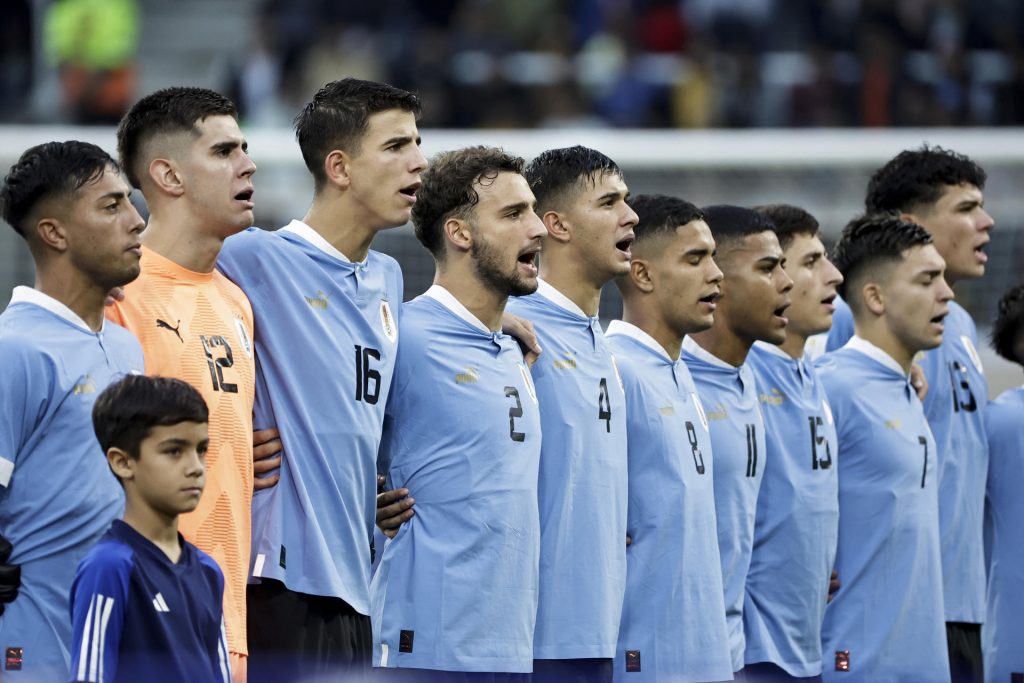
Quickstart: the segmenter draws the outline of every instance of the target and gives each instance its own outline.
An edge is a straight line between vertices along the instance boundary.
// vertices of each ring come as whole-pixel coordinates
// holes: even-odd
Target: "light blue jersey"
[[[143,371],[143,353],[137,340],[126,329],[106,321],[98,334],[65,305],[34,289],[16,287],[9,306],[0,317],[0,532],[14,545],[10,562],[21,566],[21,592],[0,617],[0,652],[6,654],[3,681],[68,681],[72,637],[69,596],[77,565],[123,511],[123,491],[107,464],[92,427],[92,409],[99,392],[124,375]],[[21,671],[12,669],[12,656],[21,658]]]
[[[743,622],[744,616],[745,586],[750,566],[758,496],[767,460],[764,423],[758,401],[758,394],[753,373],[747,364],[735,367],[719,359],[686,336],[683,345],[683,357],[691,373],[708,418],[715,461],[714,490],[727,626],[733,672],[744,667],[745,638]]]
[[[986,681],[990,683],[1013,683],[1012,673],[1024,678],[1024,560],[1024,466],[1024,386],[1005,392],[988,406],[987,415],[990,462],[988,477],[987,531],[989,540],[988,614],[982,630]]]
[[[387,474],[391,488],[407,487],[416,501],[416,513],[383,548],[381,560],[372,582],[374,661],[376,666],[478,672],[528,672],[532,671],[540,538],[537,483],[541,446],[541,423],[536,393],[516,340],[488,329],[446,290],[436,285],[404,307],[403,329],[378,468]]]
[[[629,448],[629,497],[627,531],[633,541],[627,552],[627,584],[614,666],[614,681],[624,683],[671,681],[718,681],[732,679],[732,661],[727,634],[714,499],[714,465],[709,427],[694,383],[683,360],[673,361],[656,341],[636,326],[620,321],[611,322],[606,337],[619,365],[626,393]]]
[[[805,359],[794,359],[776,346],[757,341],[746,360],[756,379],[765,426],[767,466],[759,493],[752,558],[746,584],[744,619],[746,642],[745,663],[771,662],[796,677],[818,676],[821,672],[821,626],[827,600],[828,584],[836,553],[839,505],[836,456],[838,451],[834,421],[823,387],[812,365]]]
[[[252,576],[281,580],[291,591],[341,598],[359,613],[369,614],[370,546],[375,517],[376,459],[398,341],[397,319],[402,293],[402,273],[395,259],[371,250],[364,262],[352,263],[308,226],[296,221],[275,233],[252,228],[225,241],[217,266],[247,294],[254,312],[256,365],[255,429],[278,427],[285,452],[278,485],[254,494],[252,504]]]
[[[943,612],[935,444],[921,404],[901,367],[886,352],[856,336],[844,348],[826,355],[817,366],[835,417],[839,447],[839,538],[836,567],[843,585],[825,611],[822,638],[824,680],[846,683],[850,681],[943,683],[950,680]]]
[[[615,651],[626,580],[626,526],[628,483],[625,401],[621,382],[597,317],[588,317],[573,302],[542,280],[536,294],[509,300],[508,311],[533,321],[544,354],[531,370],[542,406],[544,438],[540,467],[539,498],[541,526],[540,595],[534,644],[535,659],[613,658]]]
[[[977,349],[977,332],[974,322],[960,304],[950,302],[941,346],[926,352],[919,362],[930,386],[923,405],[937,445],[940,483],[939,491],[940,529],[945,602],[945,620],[951,622],[983,623],[985,619],[985,576],[983,538],[983,512],[988,460],[988,449],[984,423],[988,392],[988,386]],[[834,323],[828,346],[841,346],[852,334],[852,322],[844,340],[845,323],[841,323],[838,331]],[[835,311],[834,320],[852,319],[848,307],[844,304]]]

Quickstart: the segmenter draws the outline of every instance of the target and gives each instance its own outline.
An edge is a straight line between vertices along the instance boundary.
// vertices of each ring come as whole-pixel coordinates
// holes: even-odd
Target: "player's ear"
[[[156,158],[151,161],[147,170],[148,177],[159,190],[173,197],[180,197],[185,191],[182,175],[178,166],[174,160],[165,158]]]
[[[548,237],[556,242],[563,243],[569,242],[571,238],[571,230],[565,216],[554,210],[549,210],[540,215],[542,221],[548,232]]]
[[[868,282],[862,288],[861,293],[865,307],[873,314],[877,316],[883,315],[886,309],[884,292],[881,286],[874,282]]]
[[[323,169],[327,178],[329,183],[340,189],[347,189],[351,183],[351,172],[350,157],[343,151],[339,149],[334,149],[325,158],[323,164]]]
[[[60,219],[51,217],[41,218],[36,224],[35,229],[35,235],[39,243],[49,249],[62,253],[68,249],[68,243],[65,226]]]
[[[134,468],[136,461],[125,451],[119,448],[111,447],[106,454],[109,467],[118,478],[122,480],[129,480],[134,478]]]
[[[654,288],[653,277],[646,260],[634,256],[630,262],[630,269],[628,277],[633,286],[638,290],[644,293],[651,293]]]
[[[446,242],[456,251],[466,252],[471,248],[472,240],[472,236],[468,222],[458,218],[450,217],[445,222],[442,228]]]

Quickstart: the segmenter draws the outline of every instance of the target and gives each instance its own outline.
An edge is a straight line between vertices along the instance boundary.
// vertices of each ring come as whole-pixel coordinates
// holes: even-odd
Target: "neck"
[[[791,329],[787,329],[785,341],[779,347],[788,355],[794,359],[801,359],[804,355],[808,335],[799,333]]]
[[[474,277],[466,273],[452,272],[460,269],[443,270],[439,268],[435,276],[434,283],[443,287],[447,290],[491,331],[499,331],[502,326],[501,321],[508,295],[496,293]]]
[[[900,365],[904,372],[909,374],[917,350],[907,348],[891,331],[880,317],[874,321],[868,322],[855,320],[855,334],[878,347],[887,353]]]
[[[196,229],[196,222],[188,220],[162,220],[153,213],[142,236],[142,243],[148,248],[184,268],[197,273],[209,273],[213,271],[220,251],[223,245],[223,238],[201,229]]]
[[[77,315],[96,333],[101,329],[104,317],[104,303],[110,289],[97,284],[82,273],[74,270],[46,268],[39,266],[37,270],[34,288],[58,301],[66,306]]]
[[[561,251],[545,251],[541,258],[540,277],[577,305],[587,316],[593,317],[598,314],[601,290],[607,279],[597,282],[586,270],[585,265],[580,259],[570,258],[571,254]]]
[[[669,357],[674,361],[678,360],[681,350],[681,346],[684,335],[674,330],[657,315],[641,306],[628,301],[624,301],[623,316],[624,321],[633,325],[642,330],[653,338],[664,350]]]
[[[361,261],[365,259],[377,230],[368,220],[361,212],[355,211],[340,198],[332,200],[318,195],[302,220],[351,261]]]
[[[166,554],[172,562],[177,562],[181,554],[181,547],[178,536],[178,515],[168,515],[138,501],[126,489],[126,501],[124,517],[124,522],[150,541]]]
[[[707,330],[689,335],[699,346],[721,360],[735,367],[741,366],[745,361],[753,342],[739,338],[724,326],[716,324]]]

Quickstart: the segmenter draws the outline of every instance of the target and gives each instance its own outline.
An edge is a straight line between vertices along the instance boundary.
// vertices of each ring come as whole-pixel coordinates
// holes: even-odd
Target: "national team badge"
[[[387,299],[382,299],[380,305],[380,315],[383,333],[392,343],[396,342],[398,333],[396,323],[393,316]]]
[[[709,426],[707,417],[697,393],[691,393],[691,399],[696,409],[705,431],[709,431]]]
[[[235,317],[234,322],[238,339],[244,352],[249,359],[253,359],[253,352],[252,343],[247,332],[245,325],[242,319]]]
[[[523,380],[532,399],[535,404],[538,404],[538,399],[531,375],[524,364],[518,364],[518,367],[522,376]]]
[[[981,359],[970,338],[966,335],[961,335],[960,339],[967,352],[969,357],[979,373],[983,373],[983,367]]]

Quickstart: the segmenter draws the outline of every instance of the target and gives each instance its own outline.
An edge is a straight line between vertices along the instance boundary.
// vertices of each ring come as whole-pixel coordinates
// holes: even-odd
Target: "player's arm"
[[[272,487],[277,484],[280,478],[280,469],[283,457],[283,445],[277,428],[253,430],[253,467],[254,475],[253,486],[255,492]]]
[[[828,588],[827,603],[832,602],[836,593],[840,590],[841,584],[837,570],[833,568],[830,578]]]
[[[71,590],[71,615],[73,634],[71,652],[70,680],[77,683],[106,683],[115,679],[122,636],[127,595],[128,578],[131,571],[131,562],[120,556],[104,557],[99,554],[90,554],[80,565]]]
[[[416,500],[410,496],[408,488],[400,488],[392,490],[385,490],[386,479],[385,475],[379,475],[376,516],[376,524],[383,534],[389,538],[394,538],[397,534],[400,526],[415,515],[414,505]]]
[[[532,322],[524,318],[505,312],[502,318],[502,331],[513,337],[518,341],[527,365],[532,366],[542,352]]]

